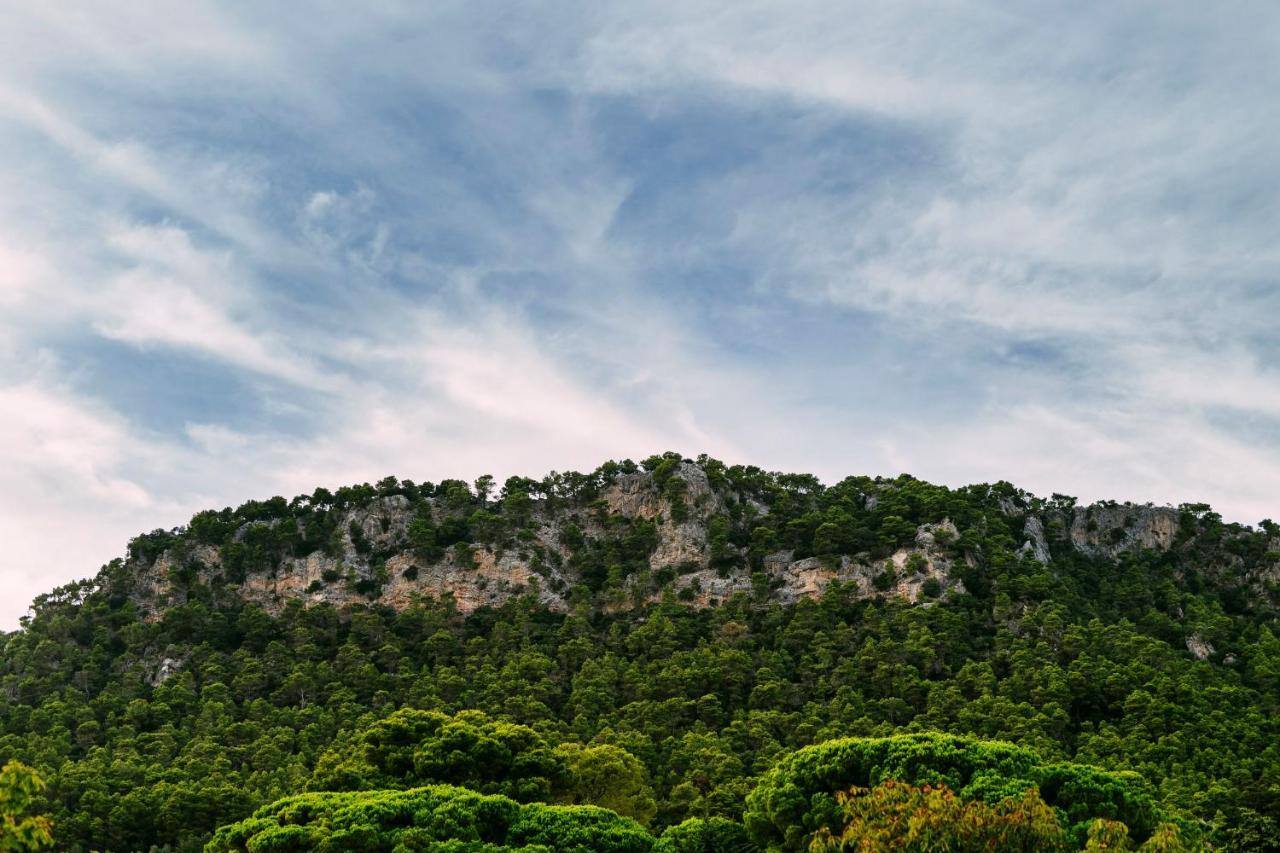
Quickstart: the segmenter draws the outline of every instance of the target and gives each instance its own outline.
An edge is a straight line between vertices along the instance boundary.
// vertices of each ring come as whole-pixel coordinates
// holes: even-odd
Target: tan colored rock
[[[576,526],[589,538],[600,539],[614,535],[613,517],[654,522],[658,541],[649,558],[650,573],[677,568],[673,587],[678,591],[693,589],[691,606],[710,607],[752,589],[750,569],[740,563],[723,577],[709,566],[708,520],[726,511],[726,501],[744,500],[747,517],[767,515],[769,508],[755,498],[717,493],[700,466],[682,461],[671,473],[685,484],[681,498],[685,512],[677,512],[648,471],[619,476],[600,492],[601,502],[589,506],[548,508],[535,501],[528,532],[503,548],[473,544],[470,561],[454,550],[429,563],[409,551],[407,530],[418,509],[402,496],[379,497],[339,518],[331,555],[322,551],[283,560],[274,571],[253,571],[233,593],[274,613],[294,598],[311,605],[379,604],[402,610],[419,597],[452,597],[461,613],[499,605],[517,595],[533,593],[549,608],[566,610],[566,595],[579,580],[566,566],[572,555],[563,543],[565,527]],[[847,585],[855,595],[921,602],[924,585],[934,580],[944,595],[964,590],[953,564],[951,545],[961,533],[951,521],[919,526],[912,543],[887,557],[895,578],[890,590],[876,590],[875,581],[884,572],[886,560],[860,555],[796,560],[793,552],[781,551],[764,557],[762,569],[772,582],[775,600],[784,603],[822,596],[836,581]],[[1178,537],[1180,512],[1168,507],[1099,504],[1088,508],[1033,510],[1030,502],[1005,500],[1000,508],[1008,517],[1024,517],[1025,540],[1020,551],[1047,564],[1051,536],[1055,547],[1068,544],[1085,553],[1113,557],[1129,549],[1170,549]],[[147,619],[184,600],[186,590],[173,582],[178,570],[192,567],[210,587],[223,571],[218,549],[185,541],[148,565],[134,565],[130,592]],[[641,571],[633,583],[610,598],[607,608],[625,608],[657,597]],[[1280,563],[1255,570],[1249,581],[1259,585],[1280,571]],[[357,549],[350,533],[352,526],[370,547]],[[373,587],[370,581],[379,581],[374,599],[355,590]],[[430,510],[439,522],[447,511],[435,504]],[[252,526],[246,524],[235,535],[242,538]],[[866,504],[874,507],[876,495],[868,494]],[[1232,565],[1207,568],[1227,572]]]
[[[1088,507],[1078,507],[1073,511],[1069,536],[1074,547],[1087,554],[1109,556],[1142,549],[1167,550],[1173,545],[1179,526],[1179,511],[1171,507],[1096,504]]]
[[[1188,650],[1196,659],[1202,661],[1206,660],[1215,653],[1214,647],[1208,642],[1201,638],[1199,634],[1194,633],[1186,637],[1185,643]]]

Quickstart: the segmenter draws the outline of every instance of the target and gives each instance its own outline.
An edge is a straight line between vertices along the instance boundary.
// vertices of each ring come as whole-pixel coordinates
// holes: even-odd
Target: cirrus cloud
[[[1191,3],[1096,8],[806,0],[795,4],[545,5],[538,12],[380,3],[304,16],[259,5],[198,3],[168,8],[109,2],[0,10],[0,375],[6,624],[13,624],[32,594],[92,572],[142,529],[180,524],[197,508],[395,474],[416,479],[544,472],[673,448],[822,475],[910,473],[951,484],[1006,478],[1037,491],[1167,502],[1206,500],[1241,522],[1280,513],[1280,384],[1278,376],[1280,169],[1272,98],[1280,68],[1267,40],[1280,18],[1273,4],[1243,3],[1230,17]]]

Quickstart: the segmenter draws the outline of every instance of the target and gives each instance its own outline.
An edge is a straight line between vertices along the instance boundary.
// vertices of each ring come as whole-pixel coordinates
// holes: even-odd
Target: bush
[[[890,590],[895,584],[897,580],[896,573],[891,563],[886,565],[884,571],[876,575],[873,579],[873,587],[877,590],[883,592]]]
[[[362,528],[355,520],[351,520],[348,525],[348,532],[353,546],[358,554],[366,555],[372,552],[372,546]]]

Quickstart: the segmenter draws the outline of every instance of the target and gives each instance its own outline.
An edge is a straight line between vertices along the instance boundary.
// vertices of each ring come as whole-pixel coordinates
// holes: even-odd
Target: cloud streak
[[[166,10],[119,3],[0,11],[0,368],[5,606],[0,624],[13,624],[32,594],[91,572],[141,530],[182,523],[196,509],[395,474],[420,480],[565,469],[673,448],[835,478],[851,473],[910,473],[951,484],[1005,478],[1038,491],[1168,502],[1207,500],[1242,522],[1280,514],[1280,337],[1280,233],[1280,121],[1269,108],[1280,68],[1266,37],[1280,24],[1274,5],[1245,3],[1230,17],[1194,6],[1012,9],[1000,5],[813,2],[791,4],[588,6],[566,2],[497,17],[481,5],[340,7],[304,19],[249,4],[186,4]]]

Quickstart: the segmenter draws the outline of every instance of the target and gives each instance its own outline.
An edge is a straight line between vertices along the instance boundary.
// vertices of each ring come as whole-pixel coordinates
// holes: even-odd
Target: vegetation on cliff
[[[30,807],[52,817],[59,845],[76,850],[200,850],[224,824],[214,849],[236,849],[265,832],[284,850],[319,845],[349,814],[408,849],[444,849],[439,823],[405,836],[419,813],[459,813],[458,849],[515,849],[544,843],[510,828],[579,820],[667,850],[728,850],[811,842],[838,845],[851,825],[877,832],[874,816],[898,809],[961,815],[985,832],[1009,831],[1013,813],[1040,833],[1047,808],[1072,846],[1125,833],[1132,845],[1200,839],[1231,849],[1271,850],[1280,834],[1280,528],[1226,524],[1204,505],[1163,508],[1039,499],[1006,484],[949,489],[909,478],[850,478],[837,484],[671,455],[528,481],[422,484],[396,480],[198,514],[185,528],[142,535],[96,578],[43,595],[21,630],[0,637],[0,760],[21,759],[49,782]],[[806,762],[907,743],[949,742],[875,739],[955,734],[983,773],[942,765],[859,758],[807,785]],[[807,807],[777,791],[808,790]]]

